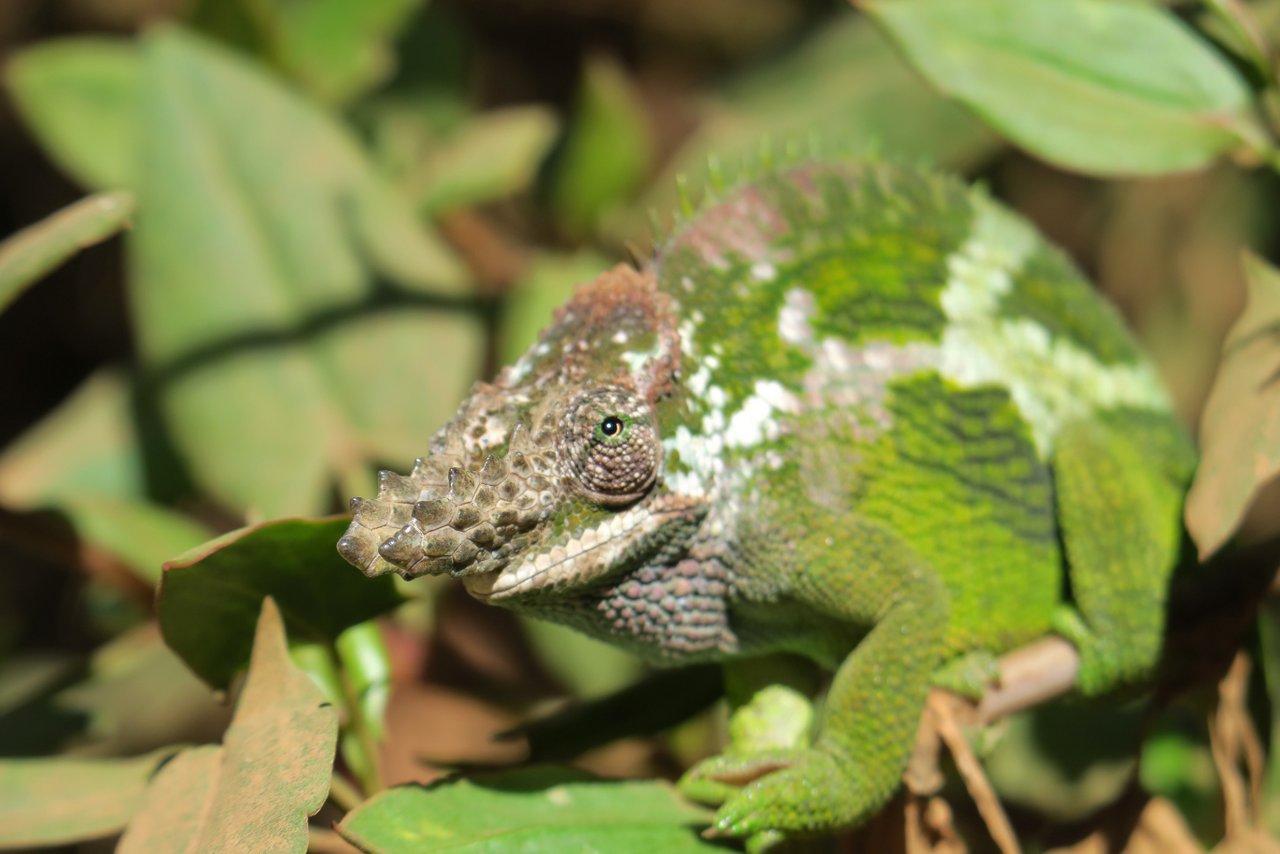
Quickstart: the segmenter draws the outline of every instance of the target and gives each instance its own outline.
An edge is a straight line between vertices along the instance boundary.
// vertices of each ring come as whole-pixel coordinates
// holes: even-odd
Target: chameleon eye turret
[[[586,496],[604,506],[621,507],[636,501],[654,484],[660,470],[662,449],[651,409],[647,402],[621,388],[607,387],[584,395],[573,404],[568,413],[562,438],[563,450],[571,471]]]

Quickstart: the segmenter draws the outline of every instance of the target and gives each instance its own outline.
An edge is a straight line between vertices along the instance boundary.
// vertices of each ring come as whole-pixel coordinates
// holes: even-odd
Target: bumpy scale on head
[[[668,520],[698,512],[690,501],[658,490],[663,456],[652,404],[671,384],[680,356],[666,298],[658,292],[651,277],[619,267],[582,287],[521,361],[502,372],[493,385],[479,385],[457,415],[433,440],[431,455],[419,461],[408,478],[384,471],[377,499],[353,499],[353,522],[337,548],[342,556],[371,576],[392,570],[406,577],[447,573],[466,578],[473,594],[495,600],[515,593],[596,579],[633,555],[638,561],[665,540],[659,532]]]

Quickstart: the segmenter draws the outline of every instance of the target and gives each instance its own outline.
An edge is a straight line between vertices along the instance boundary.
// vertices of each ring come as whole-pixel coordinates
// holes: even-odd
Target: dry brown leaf
[[[291,662],[286,644],[283,622],[274,601],[264,600],[246,683],[222,746],[208,745],[186,750],[162,769],[149,786],[144,805],[127,828],[118,850],[123,854],[149,854],[153,852],[199,852],[203,854],[248,854],[252,852],[302,852],[307,845],[307,817],[319,810],[327,797],[338,728],[337,713],[310,678]]]
[[[1280,273],[1255,256],[1245,255],[1244,266],[1248,283],[1248,302],[1244,312],[1231,329],[1223,348],[1222,361],[1204,408],[1200,432],[1202,459],[1186,503],[1185,521],[1203,559],[1218,550],[1239,527],[1259,490],[1280,473]]]

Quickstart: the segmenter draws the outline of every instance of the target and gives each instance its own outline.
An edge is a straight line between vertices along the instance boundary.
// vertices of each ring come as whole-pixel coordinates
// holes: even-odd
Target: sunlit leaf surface
[[[606,781],[573,770],[535,768],[473,780],[456,780],[429,787],[405,786],[382,793],[351,812],[339,826],[340,833],[366,851],[389,854],[429,851],[474,852],[516,850],[533,854],[572,851],[590,851],[643,854],[656,851],[685,853],[723,851],[698,837],[695,828],[708,820],[708,813],[682,802],[666,783]]]
[[[1099,0],[970,0],[961,4],[944,0],[864,0],[859,5],[892,36],[908,59],[936,88],[968,105],[1009,139],[1053,164],[1093,174],[1112,175],[1156,174],[1196,168],[1239,146],[1246,137],[1256,137],[1246,83],[1228,63],[1164,9],[1140,4]]]

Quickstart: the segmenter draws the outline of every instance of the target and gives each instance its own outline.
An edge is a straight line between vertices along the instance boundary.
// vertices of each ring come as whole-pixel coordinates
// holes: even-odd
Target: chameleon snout
[[[513,451],[503,456],[489,454],[479,466],[468,467],[439,458],[420,458],[409,476],[382,471],[377,498],[354,498],[351,502],[353,521],[336,548],[343,558],[370,576],[396,571],[407,579],[426,574],[468,575],[500,570],[511,551],[515,539],[533,530],[555,502],[550,460],[544,454]]]

